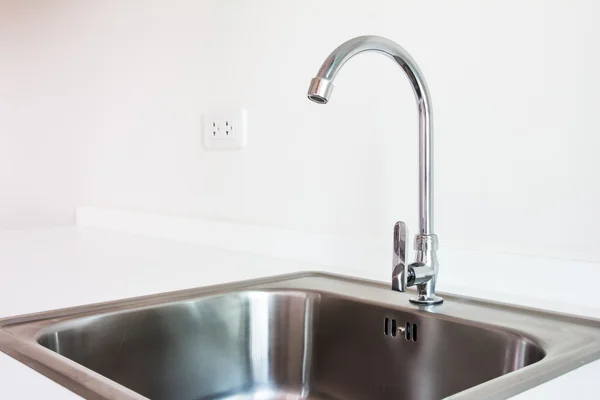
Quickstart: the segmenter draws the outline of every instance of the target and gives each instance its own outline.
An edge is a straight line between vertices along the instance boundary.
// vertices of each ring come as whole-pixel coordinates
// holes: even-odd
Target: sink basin
[[[410,293],[398,293],[379,283],[320,273],[303,273],[164,294],[0,320],[0,349],[84,397],[95,399],[282,399],[356,400],[401,399],[503,399],[532,387],[600,357],[600,321],[482,301],[444,294],[445,302],[433,308],[409,304]]]

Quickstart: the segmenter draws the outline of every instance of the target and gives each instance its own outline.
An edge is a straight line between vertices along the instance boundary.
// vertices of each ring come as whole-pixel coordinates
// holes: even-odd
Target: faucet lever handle
[[[392,290],[402,292],[406,291],[407,283],[407,276],[408,272],[406,252],[407,250],[407,243],[408,229],[404,221],[397,221],[394,227],[393,242],[392,278]]]

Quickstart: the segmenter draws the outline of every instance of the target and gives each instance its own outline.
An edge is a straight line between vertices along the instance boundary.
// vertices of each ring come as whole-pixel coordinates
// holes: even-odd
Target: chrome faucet
[[[406,224],[400,221],[395,224],[394,231],[392,275],[392,290],[403,292],[410,286],[417,285],[417,296],[409,299],[412,303],[429,305],[442,303],[443,299],[435,294],[435,288],[438,271],[438,261],[436,253],[438,246],[437,235],[432,233],[433,220],[432,181],[433,160],[432,149],[432,110],[430,97],[425,80],[415,61],[401,46],[390,40],[379,36],[362,36],[350,40],[337,47],[326,59],[319,70],[316,77],[311,80],[307,95],[314,103],[325,104],[329,101],[333,87],[333,81],[343,65],[355,55],[363,52],[374,51],[387,56],[396,62],[404,71],[409,79],[417,101],[419,120],[419,232],[415,237],[414,248],[416,253],[414,263],[406,265],[406,241],[408,234]]]

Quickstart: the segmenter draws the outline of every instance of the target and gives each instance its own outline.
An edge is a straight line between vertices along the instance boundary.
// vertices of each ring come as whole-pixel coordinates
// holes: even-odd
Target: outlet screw
[[[403,327],[399,327],[397,330],[398,335],[403,336],[405,333],[405,328]]]

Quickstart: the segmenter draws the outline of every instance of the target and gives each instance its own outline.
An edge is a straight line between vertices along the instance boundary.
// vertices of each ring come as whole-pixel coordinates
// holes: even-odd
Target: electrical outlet
[[[241,149],[247,144],[247,113],[245,109],[241,108],[240,109],[224,110],[208,112],[203,115],[203,139],[204,147],[208,149]]]

